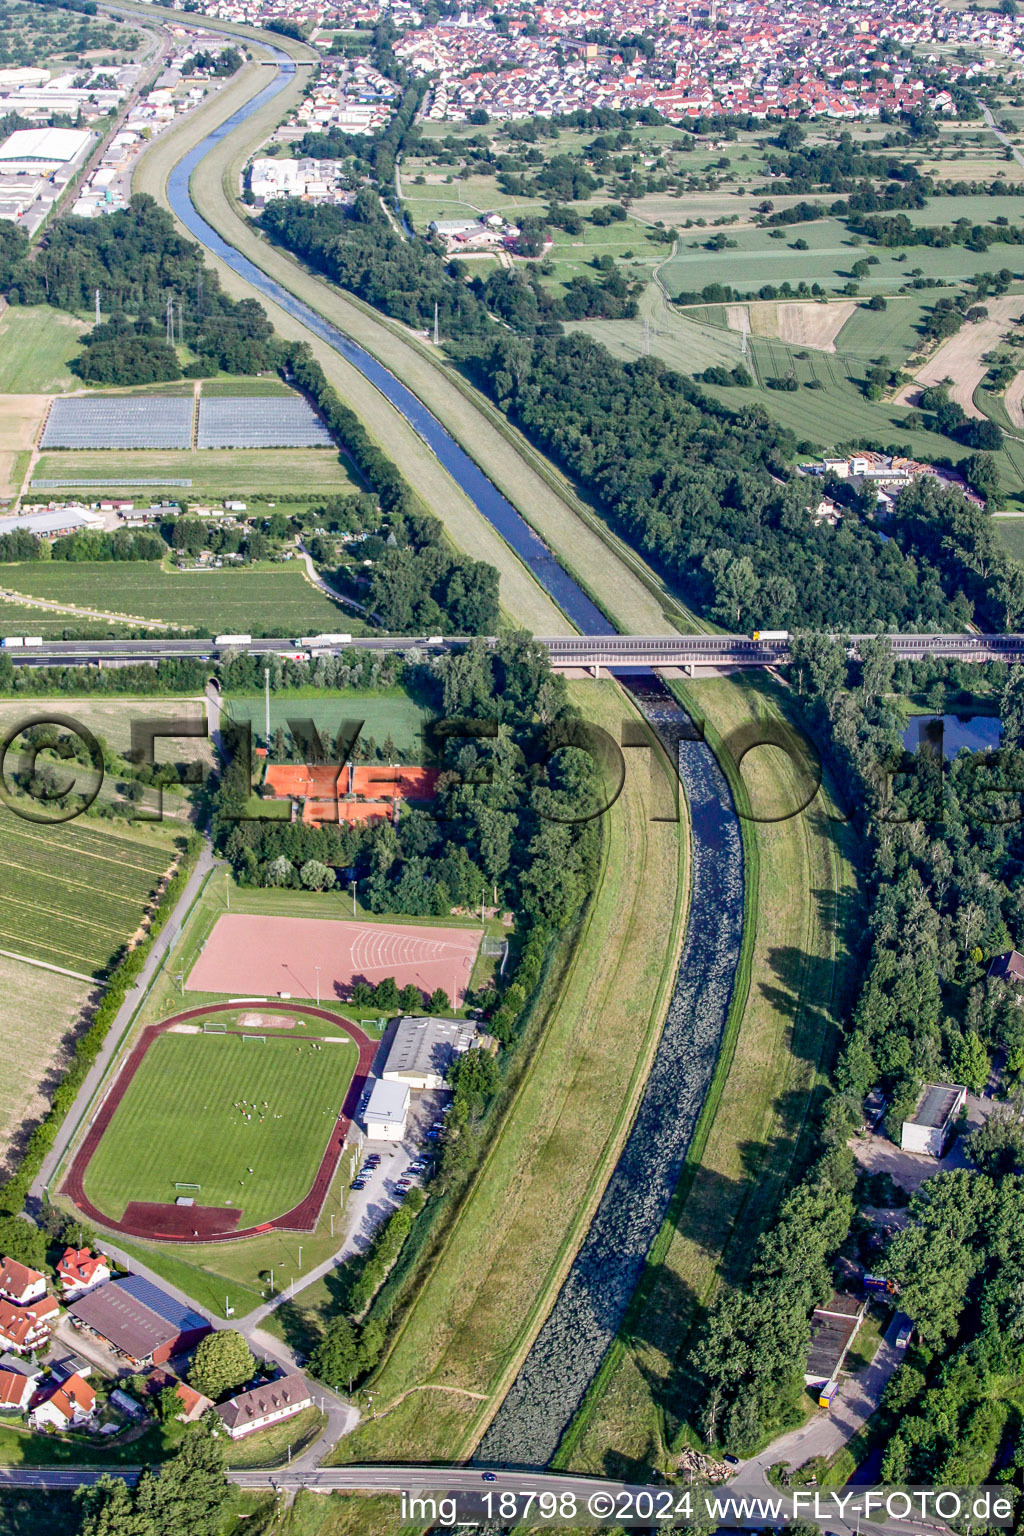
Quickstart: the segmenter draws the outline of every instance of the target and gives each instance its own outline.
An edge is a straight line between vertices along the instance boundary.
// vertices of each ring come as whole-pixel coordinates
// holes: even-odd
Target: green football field
[[[292,1209],[309,1191],[358,1061],[355,1042],[324,1043],[318,1051],[307,1038],[300,1041],[281,1031],[280,1038],[268,1034],[265,1045],[246,1041],[240,1034],[163,1034],[150,1047],[89,1164],[84,1180],[87,1194],[104,1213],[119,1219],[129,1201],[174,1202],[177,1183],[200,1183],[196,1198],[200,1205],[241,1207],[240,1227],[261,1223]]]

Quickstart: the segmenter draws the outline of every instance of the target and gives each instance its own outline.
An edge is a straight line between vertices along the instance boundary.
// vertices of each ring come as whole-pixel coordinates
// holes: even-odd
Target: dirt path
[[[92,620],[129,624],[133,626],[160,630],[172,627],[165,622],[117,612],[95,609],[38,598],[10,589],[0,589],[0,603],[11,602],[23,607],[35,608],[72,617],[80,617]]]
[[[947,378],[953,380],[949,398],[961,406],[968,417],[982,420],[983,414],[974,403],[972,395],[988,369],[982,358],[997,346],[1015,320],[1024,315],[1024,295],[989,298],[984,305],[989,317],[976,323],[966,322],[957,334],[945,341],[917,371],[914,383],[904,387],[896,397],[897,404],[915,404],[920,389],[940,384]],[[1014,423],[1024,425],[1024,420]]]
[[[1018,428],[1024,429],[1024,370],[1018,372],[1014,379],[1005,391],[1004,404],[1008,415],[1013,425]]]

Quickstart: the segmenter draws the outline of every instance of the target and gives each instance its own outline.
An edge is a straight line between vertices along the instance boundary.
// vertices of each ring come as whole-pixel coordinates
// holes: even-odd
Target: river
[[[500,533],[576,627],[584,634],[612,634],[617,630],[558,561],[540,538],[419,399],[368,352],[284,288],[231,245],[201,216],[191,201],[190,179],[199,162],[253,114],[285,89],[295,72],[295,63],[281,50],[270,47],[279,68],[273,80],[200,142],[173,169],[168,180],[168,199],[174,212],[191,234],[254,288],[288,312],[353,365],[399,410],[490,524]]]
[[[665,1219],[714,1070],[738,965],[743,919],[743,859],[739,825],[727,783],[709,747],[694,738],[688,717],[658,678],[623,679],[674,758],[687,795],[691,838],[690,915],[673,997],[636,1118],[580,1250],[551,1311],[478,1451],[479,1460],[540,1467],[551,1459],[623,1319],[652,1242]],[[538,581],[584,634],[608,634],[616,631],[577,583],[420,400],[378,361],[229,245],[200,215],[191,202],[190,179],[199,161],[247,118],[286,87],[296,67],[281,50],[271,48],[280,68],[274,80],[199,144],[172,171],[167,189],[172,209],[193,236],[260,292],[289,312],[363,373],[406,418],[481,512],[532,570]]]

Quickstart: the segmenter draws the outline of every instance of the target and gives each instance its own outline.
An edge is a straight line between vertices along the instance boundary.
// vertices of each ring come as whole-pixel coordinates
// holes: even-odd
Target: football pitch
[[[85,1193],[104,1214],[119,1220],[130,1200],[173,1203],[179,1193],[194,1196],[198,1205],[240,1208],[242,1227],[268,1221],[297,1205],[310,1189],[346,1096],[359,1057],[355,1042],[347,1039],[315,1046],[310,1040],[267,1036],[261,1045],[238,1034],[163,1034],[152,1042],[85,1171]],[[177,1190],[176,1184],[200,1184],[201,1190]]]

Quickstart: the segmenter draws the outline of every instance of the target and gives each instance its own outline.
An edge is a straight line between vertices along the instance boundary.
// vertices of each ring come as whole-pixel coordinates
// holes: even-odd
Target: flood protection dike
[[[570,1272],[518,1375],[477,1450],[479,1462],[545,1467],[580,1405],[622,1321],[652,1243],[664,1220],[714,1071],[734,985],[742,938],[744,869],[740,829],[728,784],[710,748],[694,735],[688,715],[655,675],[620,677],[663,740],[686,791],[691,825],[691,896],[686,938],[666,1021],[634,1124]],[[617,631],[533,531],[418,398],[374,358],[236,250],[203,219],[191,202],[190,178],[204,156],[286,86],[296,66],[281,50],[270,47],[279,71],[272,82],[210,134],[175,166],[168,181],[169,204],[188,231],[253,287],[285,309],[362,372],[405,417],[484,516],[515,551],[583,634],[609,634]]]
[[[357,368],[406,419],[485,518],[494,527],[583,634],[613,634],[617,630],[558,561],[551,551],[422,402],[375,358],[235,249],[200,215],[191,200],[190,179],[199,162],[255,112],[285,89],[295,72],[295,63],[282,50],[266,44],[278,68],[272,81],[195,146],[172,170],[167,185],[168,202],[176,216],[200,244],[212,252],[248,283],[284,309]]]
[[[693,728],[686,713],[657,677],[622,680],[676,762],[689,804],[691,828],[691,885],[689,919],[674,992],[638,1113],[582,1245],[554,1304],[513,1384],[477,1449],[475,1460],[482,1464],[544,1467],[549,1463],[621,1325],[653,1242],[667,1214],[715,1068],[735,981],[743,929],[744,867],[740,827],[728,784],[708,744],[689,739]]]

